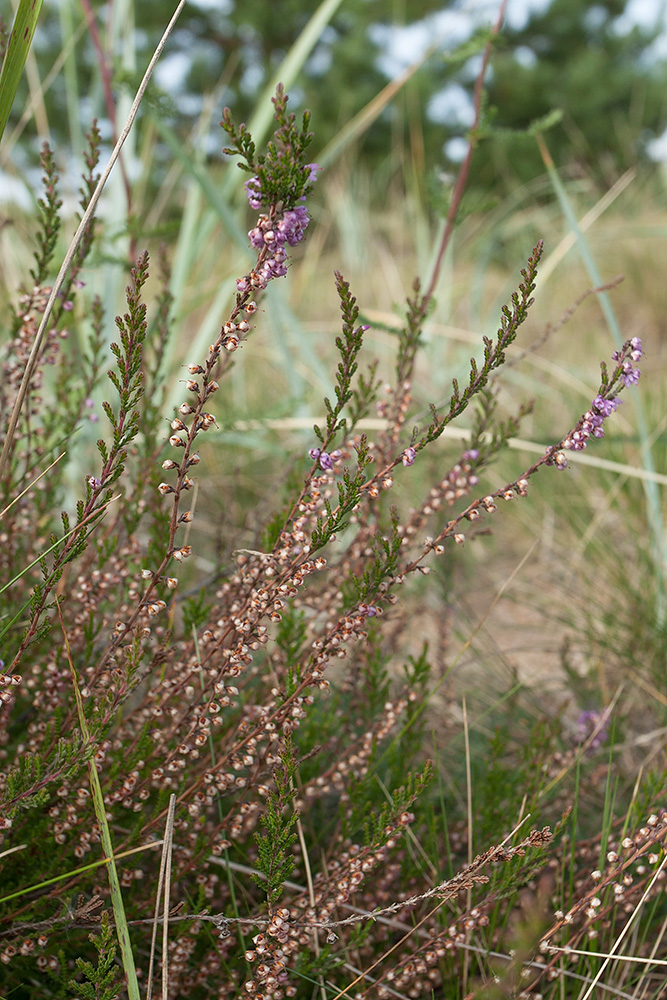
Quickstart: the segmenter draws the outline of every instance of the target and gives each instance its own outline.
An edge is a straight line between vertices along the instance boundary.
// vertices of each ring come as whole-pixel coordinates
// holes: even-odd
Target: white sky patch
[[[434,46],[438,49],[453,50],[470,37],[474,27],[471,17],[462,11],[442,11],[413,24],[402,27],[377,24],[369,28],[370,37],[382,52],[377,63],[378,67],[389,79],[393,79],[409,66],[423,57],[429,49]]]
[[[4,171],[0,171],[0,204],[8,204],[16,207],[27,213],[34,211],[34,200],[29,191],[26,182],[27,178],[19,179],[11,175]],[[38,174],[35,178],[36,189],[39,189],[40,178]]]
[[[667,129],[660,136],[648,142],[646,146],[646,151],[649,157],[656,162],[667,163]]]
[[[527,69],[531,69],[536,65],[538,60],[536,55],[532,49],[528,46],[518,46],[514,52],[514,57],[517,63],[522,67]]]
[[[468,151],[469,145],[468,141],[461,137],[455,137],[444,143],[444,152],[451,163],[461,163],[464,159]]]
[[[474,108],[473,101],[470,95],[460,84],[451,83],[433,96],[427,106],[428,119],[439,124],[454,126],[458,125],[467,128],[472,126],[474,119]]]
[[[222,14],[227,14],[234,10],[234,4],[233,0],[189,0],[190,5],[205,11],[215,10]]]
[[[664,4],[656,2],[656,0],[628,0],[624,12],[615,20],[614,25],[617,32],[622,35],[629,33],[636,26],[651,30],[659,22],[667,32],[667,11]]]
[[[504,23],[513,30],[518,31],[523,30],[527,25],[531,17],[537,13],[542,13],[550,6],[551,0],[508,0],[508,3]]]
[[[181,52],[173,52],[162,56],[155,67],[154,74],[155,81],[161,89],[171,94],[182,89],[191,65],[191,60],[188,54]]]

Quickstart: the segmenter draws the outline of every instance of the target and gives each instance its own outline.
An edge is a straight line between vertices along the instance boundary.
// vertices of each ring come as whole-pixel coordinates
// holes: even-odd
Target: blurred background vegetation
[[[511,0],[486,84],[487,108],[484,137],[475,160],[470,188],[478,200],[484,193],[495,198],[537,178],[544,168],[532,138],[521,133],[557,110],[563,117],[550,133],[551,153],[560,167],[588,174],[603,188],[630,166],[650,163],[650,150],[667,125],[667,75],[664,13],[658,1]],[[499,5],[487,2],[340,0],[321,5],[329,9],[290,89],[293,110],[308,105],[317,125],[316,150],[326,149],[392,80],[409,75],[356,140],[355,155],[383,176],[398,169],[407,150],[420,178],[427,178],[435,191],[459,161],[466,131],[472,120],[472,93],[483,44]],[[194,129],[207,157],[221,158],[217,125],[220,107],[228,104],[238,120],[248,120],[269,81],[314,15],[316,4],[302,0],[200,0],[185,7],[156,74],[144,113],[186,142]],[[58,145],[66,139],[74,156],[81,152],[84,124],[95,114],[112,134],[120,95],[135,88],[175,5],[164,0],[147,3],[47,0],[43,7],[26,83],[14,108],[15,125],[31,96],[35,112],[26,124],[19,161],[36,163],[37,145],[30,138],[51,136]],[[167,146],[157,143],[150,181],[158,187],[172,158]]]

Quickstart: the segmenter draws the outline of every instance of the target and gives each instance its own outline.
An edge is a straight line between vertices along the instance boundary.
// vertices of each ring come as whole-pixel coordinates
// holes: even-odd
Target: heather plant
[[[583,716],[573,741],[556,718],[531,721],[515,691],[493,711],[487,731],[464,724],[441,746],[432,746],[433,717],[446,675],[438,661],[448,648],[408,650],[416,606],[430,584],[450,572],[462,547],[478,549],[502,505],[525,502],[537,473],[561,482],[569,459],[594,444],[640,377],[641,340],[631,336],[615,349],[586,411],[557,432],[543,455],[494,490],[480,485],[530,410],[528,402],[503,415],[497,394],[508,352],[530,314],[543,243],[528,249],[516,291],[501,312],[496,338],[484,337],[464,379],[453,380],[447,402],[416,419],[415,367],[466,177],[465,163],[430,280],[415,283],[403,311],[391,382],[381,379],[352,279],[333,277],[341,312],[337,366],[310,444],[280,479],[268,460],[266,494],[250,521],[232,523],[212,578],[197,567],[197,490],[214,458],[220,404],[240,351],[252,356],[254,329],[311,223],[307,200],[317,180],[308,114],[298,123],[280,86],[274,99],[275,132],[261,153],[248,128],[223,115],[226,150],[245,171],[253,262],[239,269],[226,318],[203,356],[191,355],[177,375],[163,362],[178,331],[171,316],[169,254],[140,252],[130,272],[125,308],[107,357],[103,303],[87,297],[86,268],[96,235],[90,211],[98,176],[99,132],[91,128],[81,195],[82,238],[58,295],[50,286],[61,208],[53,154],[43,149],[44,188],[31,282],[18,294],[3,346],[0,407],[6,427],[2,466],[2,706],[0,990],[13,997],[154,997],[425,996],[588,996],[608,983],[613,955],[632,934],[633,971],[614,971],[614,991],[658,996],[664,896],[664,772],[644,775],[629,798],[611,785],[615,726],[611,710]],[[471,437],[451,460],[442,447],[447,429],[467,411]],[[100,433],[96,451],[77,443],[93,415]],[[441,470],[426,486],[420,472],[436,452]],[[87,468],[73,503],[70,469]],[[167,409],[173,380],[183,387],[179,403]],[[366,433],[370,413],[381,417],[381,430]],[[591,799],[592,829],[580,803]],[[447,785],[466,789],[462,804]]]

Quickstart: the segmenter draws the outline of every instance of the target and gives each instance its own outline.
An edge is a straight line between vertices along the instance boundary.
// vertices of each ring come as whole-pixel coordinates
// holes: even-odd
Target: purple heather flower
[[[633,367],[630,360],[625,360],[623,364],[623,372],[621,376],[621,380],[625,386],[633,385],[637,385],[641,374],[639,369]]]
[[[88,397],[85,401],[86,408],[91,409],[95,408],[95,403],[92,398]],[[95,413],[91,413],[89,416],[89,420],[94,423],[99,421],[99,416]]]
[[[317,460],[320,456],[321,452],[319,448],[314,447],[309,450],[308,455],[313,461]]]
[[[244,186],[246,191],[246,196],[248,200],[250,207],[256,210],[260,210],[262,206],[262,189],[259,177],[255,176],[245,182]]]
[[[319,164],[315,163],[311,163],[306,165],[307,169],[309,170],[308,181],[311,184],[316,182],[317,178],[317,174],[322,168]]]
[[[286,241],[291,246],[296,246],[303,238],[306,229],[310,220],[307,210],[304,205],[297,205],[295,208],[284,213],[282,220],[278,223],[276,227],[282,237],[282,242]],[[276,239],[280,239],[279,235]]]
[[[584,743],[595,733],[589,745],[588,749],[592,751],[599,748],[606,740],[608,735],[606,726],[608,717],[606,712],[600,712],[592,710],[585,710],[581,712],[577,721],[578,733],[578,744]]]
[[[319,463],[322,470],[326,471],[330,470],[333,466],[333,460],[330,454],[326,452],[321,452],[319,458]]]
[[[251,244],[256,249],[263,249],[265,242],[265,237],[261,227],[255,227],[247,233]]]
[[[416,450],[412,447],[408,447],[403,451],[402,456],[402,462],[405,467],[413,465],[415,460],[416,454]]]
[[[617,397],[611,397],[606,399],[599,395],[593,400],[593,406],[599,413],[603,419],[611,415],[618,407],[622,401]]]
[[[576,428],[564,442],[564,447],[571,450],[579,451],[584,450],[590,437],[600,438],[604,436],[603,422],[617,409],[621,401],[617,396],[605,397],[599,393],[593,400],[590,410],[585,413]],[[622,348],[612,353],[612,358],[619,365],[614,374],[609,389],[619,382],[624,387],[638,384],[641,372],[633,364],[642,358],[642,346],[640,338],[635,337],[627,341]]]

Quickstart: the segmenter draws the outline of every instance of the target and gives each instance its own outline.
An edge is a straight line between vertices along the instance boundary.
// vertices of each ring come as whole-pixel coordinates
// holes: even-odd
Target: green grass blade
[[[0,72],[0,140],[4,132],[28,55],[41,9],[43,0],[20,0],[19,5],[2,68]]]
[[[28,886],[0,898],[0,905],[15,899],[70,879],[98,868],[109,863],[106,857],[74,869],[69,870],[51,878]],[[163,841],[157,840],[144,845],[126,850],[115,855],[114,860],[119,860],[147,850],[151,850],[161,846]],[[21,849],[18,847],[13,850]]]
[[[115,862],[113,847],[102,788],[94,760],[89,760],[88,765],[91,793],[94,809],[99,828],[101,844],[105,857],[117,937],[119,942],[128,995],[129,1000],[140,1000],[139,988],[129,932],[118,874]],[[72,658],[68,639],[60,609],[59,603],[57,609],[64,640],[71,673],[79,723],[83,738],[89,742],[90,736],[76,671]]]

